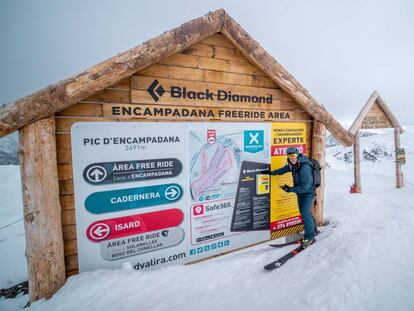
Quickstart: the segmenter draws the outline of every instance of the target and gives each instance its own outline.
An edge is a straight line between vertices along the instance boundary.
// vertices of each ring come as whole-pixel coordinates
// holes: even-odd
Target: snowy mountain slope
[[[325,145],[327,148],[340,145],[340,144],[333,135],[328,132],[327,131],[327,136],[326,138]],[[378,133],[371,131],[361,131],[360,136],[363,137],[373,136],[378,134]]]
[[[20,178],[20,167],[16,165],[0,165],[0,198],[1,196],[0,210],[0,289],[10,287],[23,281],[27,280],[27,272],[26,259],[24,254],[25,250],[25,244],[24,225],[22,220],[23,214]],[[27,296],[21,296],[14,299],[8,299],[0,298],[0,310],[17,310],[22,307],[27,303]]]
[[[377,130],[363,131],[360,139],[361,147],[361,153],[362,167],[369,162],[383,162],[387,160],[392,160],[393,162],[395,158],[394,133],[392,129],[387,129],[385,130]],[[347,165],[353,166],[353,147],[344,147],[341,145],[334,144],[326,149],[326,157],[329,167],[334,168],[344,168],[349,166]],[[406,157],[409,157],[413,155],[412,149],[405,147],[410,147],[410,139],[404,139],[411,135],[410,134],[414,127],[405,127],[409,133],[401,135],[402,144],[402,148],[406,148]]]
[[[19,164],[18,153],[18,137],[17,133],[14,133],[0,139],[0,165],[17,165]]]
[[[414,166],[412,162],[414,149],[414,127],[408,127],[406,133],[401,136],[402,147],[406,149],[407,164],[403,168],[406,186],[401,189],[395,189],[395,165],[393,157],[393,132],[388,130],[361,139],[362,148],[376,155],[377,162],[362,161],[362,194],[349,194],[349,187],[353,182],[353,165],[340,157],[352,149],[336,146],[327,149],[327,159],[330,165],[326,172],[325,218],[335,227],[332,235],[320,241],[293,259],[280,269],[269,273],[262,269],[264,265],[293,248],[273,249],[265,243],[204,262],[186,266],[173,266],[151,271],[136,271],[127,265],[118,270],[100,270],[71,277],[66,284],[51,300],[35,302],[29,310],[152,310],[319,310],[413,310],[414,300],[412,293],[414,274],[412,259],[414,255],[414,189],[413,184]],[[0,299],[0,310],[4,301]]]

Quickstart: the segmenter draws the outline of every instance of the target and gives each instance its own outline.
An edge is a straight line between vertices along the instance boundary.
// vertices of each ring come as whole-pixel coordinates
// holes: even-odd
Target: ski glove
[[[272,172],[268,169],[262,171],[258,174],[263,174],[270,175],[271,173]]]
[[[291,187],[286,184],[282,186],[279,187],[286,192],[292,192],[292,187]]]

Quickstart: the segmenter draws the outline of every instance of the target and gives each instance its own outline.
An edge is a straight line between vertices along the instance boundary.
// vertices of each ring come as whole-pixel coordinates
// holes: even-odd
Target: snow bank
[[[374,162],[366,161],[362,162],[362,194],[349,194],[349,187],[353,182],[353,167],[334,154],[347,152],[347,148],[336,146],[327,149],[327,155],[331,168],[326,171],[327,179],[325,215],[334,231],[332,235],[318,242],[278,270],[270,272],[264,270],[263,266],[293,248],[275,249],[263,244],[201,263],[185,266],[172,266],[153,271],[136,271],[127,265],[118,270],[100,270],[85,273],[69,278],[65,286],[49,300],[38,301],[31,306],[30,310],[142,310],[181,310],[343,310],[413,310],[414,300],[412,293],[414,274],[412,259],[414,255],[414,226],[413,177],[414,128],[410,127],[402,137],[402,146],[406,149],[407,165],[403,166],[406,188],[395,189],[395,165],[393,157],[381,156],[379,161]],[[361,138],[361,145],[368,150],[379,143],[383,150],[393,149],[393,131],[383,131],[377,135]],[[6,250],[11,250],[13,246],[7,246]]]

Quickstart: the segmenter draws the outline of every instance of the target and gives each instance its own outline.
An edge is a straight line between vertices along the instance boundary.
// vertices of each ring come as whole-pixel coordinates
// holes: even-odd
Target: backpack
[[[308,158],[310,167],[312,168],[313,180],[313,185],[315,189],[319,187],[321,184],[321,169],[322,169],[320,164],[319,161],[311,158]]]

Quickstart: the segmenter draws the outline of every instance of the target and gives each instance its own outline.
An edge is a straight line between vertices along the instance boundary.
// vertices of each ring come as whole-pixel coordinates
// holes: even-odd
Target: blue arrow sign
[[[168,187],[165,191],[165,195],[166,199],[171,200],[169,201],[174,201],[181,196],[181,191],[180,189],[181,187],[173,185],[173,186]]]
[[[85,201],[85,207],[90,213],[97,214],[120,211],[125,210],[145,207],[172,203],[177,201],[182,197],[183,191],[182,187],[177,184],[163,184],[165,185],[160,185],[108,191],[97,192],[88,196]]]

